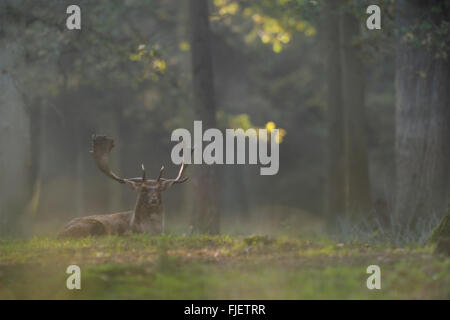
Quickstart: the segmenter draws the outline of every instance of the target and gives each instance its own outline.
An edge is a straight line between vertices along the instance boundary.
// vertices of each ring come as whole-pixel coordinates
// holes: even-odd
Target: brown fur
[[[130,222],[133,211],[126,212],[100,215],[95,215],[73,219],[64,227],[58,235],[58,237],[80,237],[106,235],[122,235],[130,230]]]

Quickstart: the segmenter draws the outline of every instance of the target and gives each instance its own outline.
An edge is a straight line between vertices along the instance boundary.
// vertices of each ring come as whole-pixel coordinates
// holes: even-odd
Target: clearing
[[[124,237],[102,237],[73,240],[60,240],[49,237],[36,237],[29,240],[0,239],[0,299],[410,299],[450,299],[450,259],[433,255],[431,246],[414,245],[399,247],[390,244],[338,243],[323,239],[309,240],[292,237],[272,237],[257,235],[244,237],[218,236],[177,236],[173,235],[159,236],[132,235]],[[81,267],[81,290],[67,290],[65,269],[73,263]],[[367,267],[374,264],[381,267],[381,290],[370,290],[366,288]]]

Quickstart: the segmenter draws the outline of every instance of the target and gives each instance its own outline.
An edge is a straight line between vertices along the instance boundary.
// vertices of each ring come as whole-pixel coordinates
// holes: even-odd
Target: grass
[[[124,237],[104,237],[73,240],[60,240],[49,237],[36,237],[29,240],[0,240],[0,299],[264,299],[450,299],[450,259],[433,255],[433,247],[413,245],[399,247],[389,244],[371,244],[354,242],[338,243],[326,239],[308,240],[295,237],[273,237],[258,235],[244,237],[218,236],[177,236],[173,235],[159,236],[132,235]],[[67,290],[65,269],[71,264],[75,264],[81,267],[81,290]],[[381,290],[368,290],[366,286],[367,277],[366,268],[373,263],[381,267]]]

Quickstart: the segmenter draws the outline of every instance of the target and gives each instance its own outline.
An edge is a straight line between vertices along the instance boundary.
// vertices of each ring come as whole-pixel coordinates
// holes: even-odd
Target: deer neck
[[[157,205],[149,204],[143,197],[139,196],[131,219],[131,225],[132,229],[136,232],[142,233],[159,234],[163,232],[164,218],[164,208],[161,202]]]

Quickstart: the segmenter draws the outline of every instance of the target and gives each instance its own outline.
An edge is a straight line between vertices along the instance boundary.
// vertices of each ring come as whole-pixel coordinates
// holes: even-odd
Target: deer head
[[[99,136],[93,135],[92,139],[93,145],[93,150],[91,152],[98,168],[109,177],[122,184],[126,184],[132,187],[139,195],[135,210],[135,214],[145,214],[146,212],[162,205],[161,193],[169,188],[174,184],[178,184],[186,182],[189,178],[182,178],[183,173],[187,166],[182,162],[178,175],[175,179],[166,179],[162,177],[164,166],[161,167],[158,177],[155,179],[146,179],[146,172],[143,164],[141,165],[142,175],[141,177],[131,178],[122,178],[113,173],[109,167],[109,154],[114,145],[114,140],[105,136]]]

